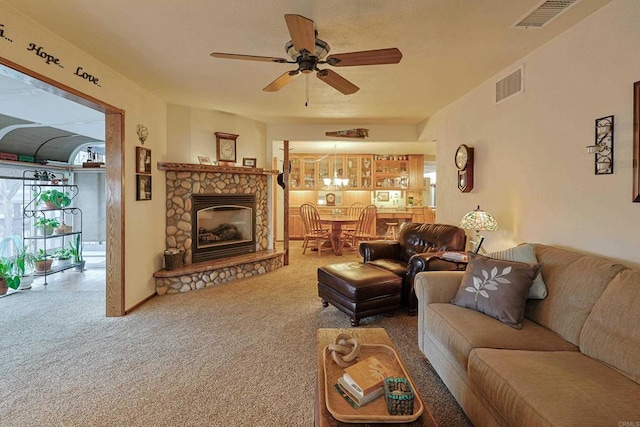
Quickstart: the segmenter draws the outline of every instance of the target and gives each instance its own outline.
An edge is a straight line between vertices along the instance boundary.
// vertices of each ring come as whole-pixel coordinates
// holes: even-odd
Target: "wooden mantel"
[[[280,171],[260,168],[228,166],[208,165],[187,163],[157,162],[157,169],[162,170],[184,172],[200,172],[223,173],[237,174],[258,175],[277,175]]]

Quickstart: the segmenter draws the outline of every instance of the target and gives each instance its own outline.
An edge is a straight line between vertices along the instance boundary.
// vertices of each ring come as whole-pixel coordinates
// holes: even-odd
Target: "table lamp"
[[[464,229],[475,230],[475,241],[471,242],[475,244],[475,253],[479,253],[483,242],[484,238],[480,233],[480,231],[495,231],[499,228],[497,222],[491,214],[480,209],[479,204],[477,209],[471,211],[464,215],[459,226]],[[482,253],[487,253],[484,249]]]

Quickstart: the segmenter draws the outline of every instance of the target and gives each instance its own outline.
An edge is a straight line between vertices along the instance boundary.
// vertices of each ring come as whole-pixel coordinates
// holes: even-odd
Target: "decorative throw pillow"
[[[497,252],[490,253],[486,254],[487,257],[511,261],[523,262],[530,264],[534,264],[539,263],[535,254],[535,248],[533,244],[529,243],[525,243],[516,247]],[[542,272],[540,271],[534,280],[528,296],[529,299],[544,299],[547,295],[547,289],[542,277]]]
[[[468,264],[456,296],[451,302],[459,306],[469,308],[481,312],[499,320],[508,325],[517,329],[521,329],[521,322],[524,316],[526,300],[534,279],[539,272],[541,265],[537,264],[532,265],[525,263],[500,260],[478,255],[470,252]]]

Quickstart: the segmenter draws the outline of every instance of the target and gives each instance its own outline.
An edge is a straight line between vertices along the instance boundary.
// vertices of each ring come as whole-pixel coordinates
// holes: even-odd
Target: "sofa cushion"
[[[500,251],[486,254],[486,256],[493,258],[527,263],[530,264],[537,264],[538,261],[535,254],[535,246],[530,243],[525,243],[515,247]],[[528,298],[533,299],[544,299],[547,295],[547,290],[541,273],[540,271],[534,280],[528,295]]]
[[[472,351],[469,359],[468,378],[477,389],[507,421],[509,425],[528,426],[554,425],[559,426],[619,426],[621,422],[637,422],[640,418],[640,406],[638,402],[640,386],[604,364],[578,352],[551,352],[504,350],[480,348]]]
[[[542,300],[528,300],[525,315],[536,322],[553,330],[567,340],[578,345],[582,328],[595,303],[611,280],[626,267],[601,257],[584,255],[545,245],[536,244],[536,257],[542,265],[542,272],[548,292],[548,297]]]
[[[540,269],[540,264],[529,265],[525,263],[500,260],[469,253],[469,261],[456,296],[451,302],[457,305],[479,311],[497,319],[512,327],[519,329],[524,315],[526,299],[533,282]]]
[[[544,351],[578,351],[578,348],[547,329],[527,319],[522,321],[522,328],[518,330],[476,311],[446,303],[434,303],[428,305],[424,313],[426,317],[425,322],[429,327],[426,332],[432,340],[440,343],[451,352],[462,372],[466,372],[469,354],[475,348],[482,347],[502,349],[518,349]]]
[[[580,348],[583,353],[611,365],[636,382],[640,383],[640,270],[625,270],[616,276],[609,285],[593,308],[583,327],[580,339]],[[640,407],[640,395],[638,404]]]

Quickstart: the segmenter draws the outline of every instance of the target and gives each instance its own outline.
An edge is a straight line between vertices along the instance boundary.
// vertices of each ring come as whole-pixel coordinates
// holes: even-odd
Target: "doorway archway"
[[[106,288],[105,292],[106,302],[105,312],[107,317],[125,316],[125,290],[124,269],[125,265],[124,242],[125,238],[124,231],[124,184],[121,172],[124,168],[124,111],[111,105],[33,71],[0,56],[0,63],[16,72],[15,76],[30,85],[100,112],[105,114],[105,159],[106,209]]]

